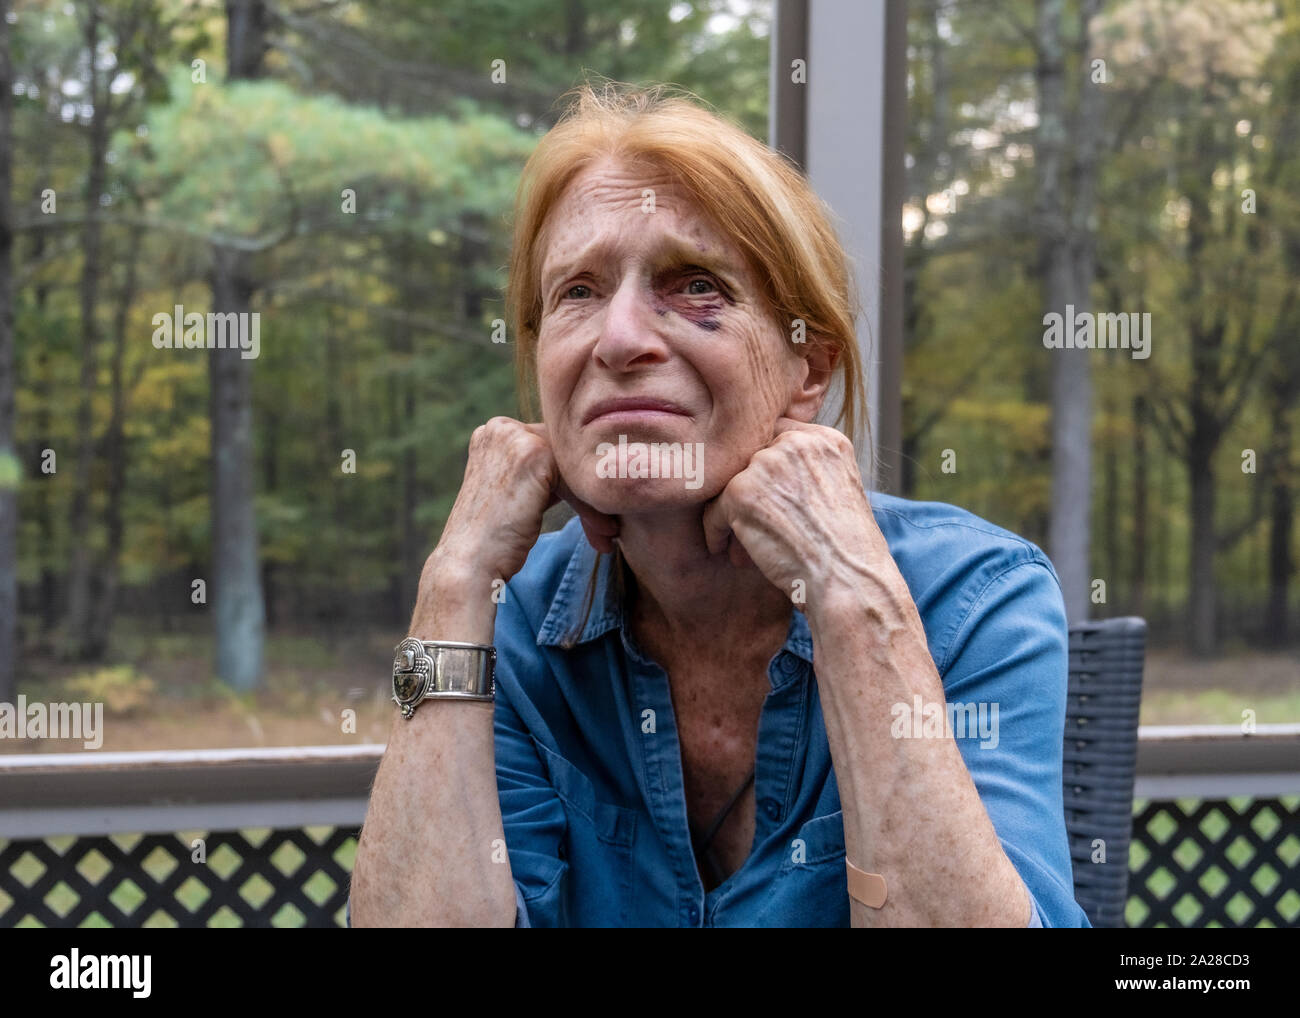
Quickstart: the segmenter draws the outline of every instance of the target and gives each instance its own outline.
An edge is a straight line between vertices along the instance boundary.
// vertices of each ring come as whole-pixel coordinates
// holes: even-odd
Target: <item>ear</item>
[[[800,354],[797,378],[797,386],[792,393],[784,416],[805,423],[812,423],[828,392],[833,372],[840,353],[827,343],[818,341],[819,337],[810,337],[807,352]]]

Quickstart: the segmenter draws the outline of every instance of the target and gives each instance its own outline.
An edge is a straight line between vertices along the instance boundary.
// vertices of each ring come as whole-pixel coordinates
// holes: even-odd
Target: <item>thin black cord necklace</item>
[[[695,848],[696,860],[703,876],[707,871],[706,884],[706,891],[711,890],[724,881],[725,875],[710,850],[713,841],[721,826],[730,812],[755,778],[755,767],[751,766],[749,773],[742,784],[728,802],[716,816],[701,839],[693,827],[691,833]]]

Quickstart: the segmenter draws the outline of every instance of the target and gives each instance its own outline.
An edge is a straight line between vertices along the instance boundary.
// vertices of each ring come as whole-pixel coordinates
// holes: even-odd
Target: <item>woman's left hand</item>
[[[875,521],[862,482],[853,445],[839,430],[779,417],[772,442],[754,454],[749,463],[706,508],[703,517],[707,546],[714,555],[729,549],[732,563],[744,567],[747,559],[802,610],[807,603],[840,592],[859,591],[872,580],[882,578],[880,570],[897,575],[886,542]]]

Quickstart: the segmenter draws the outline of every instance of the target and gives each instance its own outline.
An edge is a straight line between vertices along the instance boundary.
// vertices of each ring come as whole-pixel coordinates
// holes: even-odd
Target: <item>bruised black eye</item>
[[[687,284],[688,293],[695,295],[703,295],[718,289],[709,279],[702,277],[696,277]],[[696,288],[702,286],[703,289]]]

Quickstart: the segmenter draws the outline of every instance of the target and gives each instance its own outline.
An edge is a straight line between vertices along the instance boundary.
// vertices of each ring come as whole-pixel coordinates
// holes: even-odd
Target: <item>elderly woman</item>
[[[1057,575],[1038,547],[959,508],[865,492],[850,439],[813,421],[838,378],[846,432],[853,435],[863,391],[847,262],[822,205],[804,179],[770,150],[694,102],[664,93],[585,88],[527,163],[519,191],[508,297],[522,388],[540,395],[540,423],[495,418],[474,431],[463,484],[440,541],[425,565],[408,638],[398,648],[393,695],[400,708],[375,782],[353,873],[349,918],[355,925],[642,926],[1087,926],[1075,900],[1062,808],[1061,764],[1068,639]],[[562,530],[540,536],[544,510],[564,499],[578,514]]]

